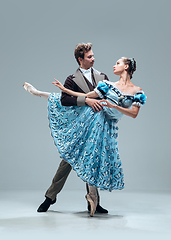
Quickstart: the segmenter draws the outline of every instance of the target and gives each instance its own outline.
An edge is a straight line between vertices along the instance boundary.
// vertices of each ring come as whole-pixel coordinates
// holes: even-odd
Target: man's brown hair
[[[83,59],[84,59],[84,54],[91,50],[92,44],[90,43],[84,44],[86,43],[80,43],[76,45],[74,53],[76,59],[79,65],[80,65],[80,63],[78,59],[79,57]]]

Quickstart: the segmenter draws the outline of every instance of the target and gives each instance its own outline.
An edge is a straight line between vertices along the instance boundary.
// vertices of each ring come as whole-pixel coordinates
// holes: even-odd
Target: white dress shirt
[[[91,68],[87,69],[88,70],[84,69],[80,68],[80,69],[83,74],[89,81],[93,86],[92,79]]]

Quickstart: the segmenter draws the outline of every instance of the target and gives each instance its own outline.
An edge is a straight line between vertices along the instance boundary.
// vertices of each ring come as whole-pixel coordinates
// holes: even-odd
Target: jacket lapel
[[[74,74],[73,77],[73,81],[86,93],[90,92],[90,90],[82,74],[78,68],[77,70]],[[93,69],[94,80],[95,80],[97,86],[99,81],[103,81],[105,76],[104,75],[100,75],[100,72],[96,71],[98,70]]]
[[[95,82],[96,82],[96,86],[97,86],[99,81],[103,81],[105,77],[104,75],[100,75],[100,72],[96,71],[98,70],[93,69],[93,73]]]
[[[90,90],[82,74],[78,68],[77,70],[74,74],[73,80],[83,91],[83,92],[87,93],[91,91]]]

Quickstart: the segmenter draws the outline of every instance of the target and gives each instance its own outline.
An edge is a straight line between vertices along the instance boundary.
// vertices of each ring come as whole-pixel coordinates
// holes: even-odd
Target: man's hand
[[[99,100],[88,98],[86,98],[85,101],[86,104],[93,108],[94,111],[97,112],[101,111],[103,109],[103,105],[99,102]]]

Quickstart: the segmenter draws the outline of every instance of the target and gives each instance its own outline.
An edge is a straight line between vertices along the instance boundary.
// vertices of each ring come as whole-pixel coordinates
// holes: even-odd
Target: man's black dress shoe
[[[52,201],[50,198],[46,197],[45,201],[41,204],[37,210],[37,212],[46,212],[50,206],[51,205],[55,203],[56,201],[56,199]]]
[[[108,213],[108,210],[107,210],[103,208],[98,204],[96,208],[96,212],[101,213]],[[91,207],[92,206],[88,205],[88,211],[91,211]]]

